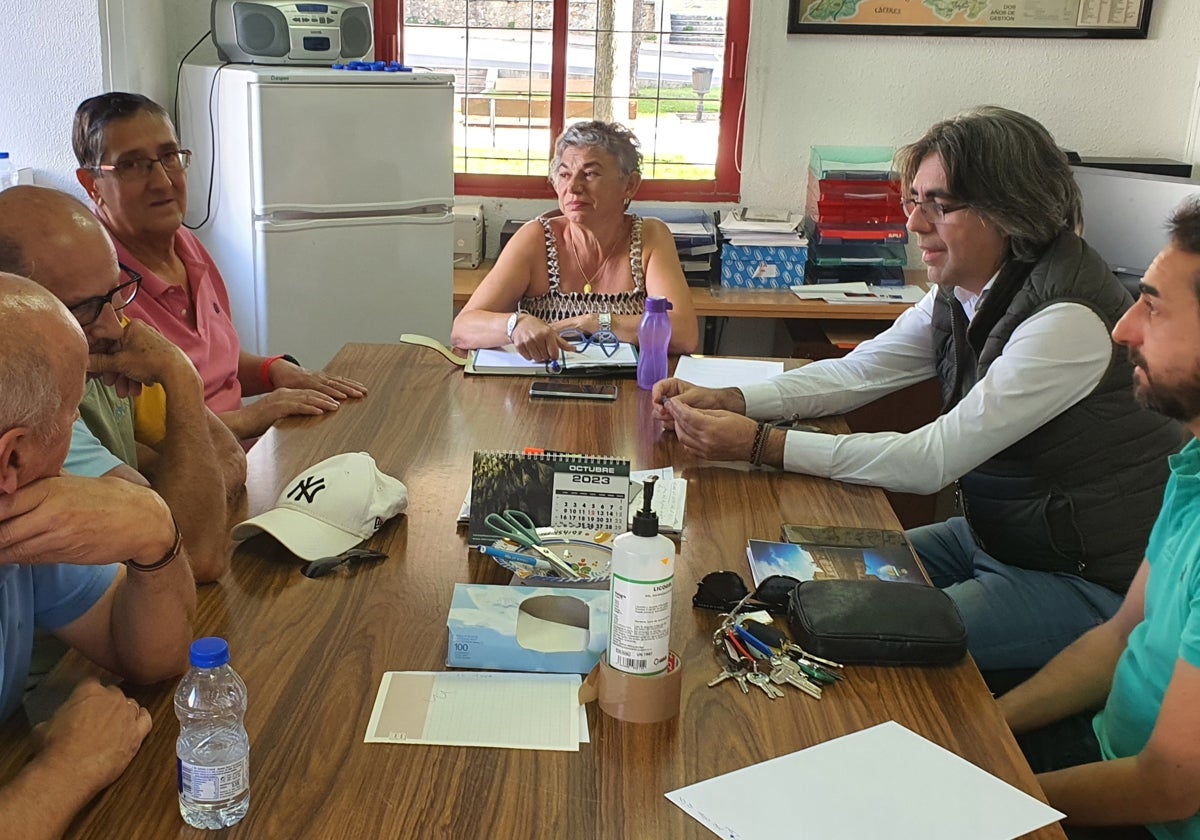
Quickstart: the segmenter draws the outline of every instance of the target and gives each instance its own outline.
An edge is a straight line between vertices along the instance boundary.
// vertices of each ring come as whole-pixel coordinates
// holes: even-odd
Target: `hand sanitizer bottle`
[[[675,548],[673,541],[658,533],[658,517],[651,508],[655,476],[645,482],[643,490],[643,507],[635,516],[632,530],[614,539],[610,583],[611,611],[607,660],[611,668],[635,675],[654,675],[666,672],[669,652],[673,575]]]

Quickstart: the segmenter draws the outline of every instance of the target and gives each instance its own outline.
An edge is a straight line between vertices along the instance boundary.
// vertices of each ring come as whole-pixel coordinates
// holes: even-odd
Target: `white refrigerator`
[[[187,221],[214,259],[228,287],[233,320],[243,348],[263,355],[292,354],[311,370],[323,367],[346,341],[395,342],[403,332],[423,333],[448,343],[452,317],[453,203],[452,135],[453,77],[445,74],[341,71],[326,68],[204,64],[184,65],[178,94],[181,145],[192,150]]]

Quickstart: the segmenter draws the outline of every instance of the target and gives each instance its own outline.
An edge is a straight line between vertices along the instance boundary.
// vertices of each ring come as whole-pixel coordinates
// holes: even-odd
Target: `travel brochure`
[[[904,532],[896,530],[785,524],[783,528],[784,543],[750,539],[746,553],[756,587],[765,578],[775,574],[791,576],[801,581],[819,579],[861,579],[874,578],[890,582],[928,583]]]

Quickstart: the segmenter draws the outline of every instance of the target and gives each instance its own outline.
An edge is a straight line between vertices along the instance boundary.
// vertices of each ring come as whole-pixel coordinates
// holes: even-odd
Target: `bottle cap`
[[[9,155],[10,156],[8,152],[0,152],[0,160],[4,160],[9,159]]]
[[[663,313],[670,309],[674,309],[672,303],[664,297],[647,297],[645,308],[645,312]]]
[[[214,668],[227,664],[229,660],[229,650],[227,642],[223,639],[218,637],[205,637],[192,642],[189,651],[190,664],[194,667],[203,668]]]
[[[635,536],[644,537],[653,537],[658,535],[659,521],[657,515],[651,508],[651,503],[657,476],[649,476],[643,484],[643,508],[636,513],[633,522],[632,531]]]

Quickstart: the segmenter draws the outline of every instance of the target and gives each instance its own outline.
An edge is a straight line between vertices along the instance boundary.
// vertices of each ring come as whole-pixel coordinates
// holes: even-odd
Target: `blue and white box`
[[[607,646],[610,614],[609,590],[507,586],[459,583],[455,586],[448,618],[448,641],[447,666],[455,667],[514,671],[588,674]]]
[[[726,287],[760,289],[778,289],[803,284],[807,252],[807,246],[737,246],[726,244],[722,247],[721,264],[721,284]]]

